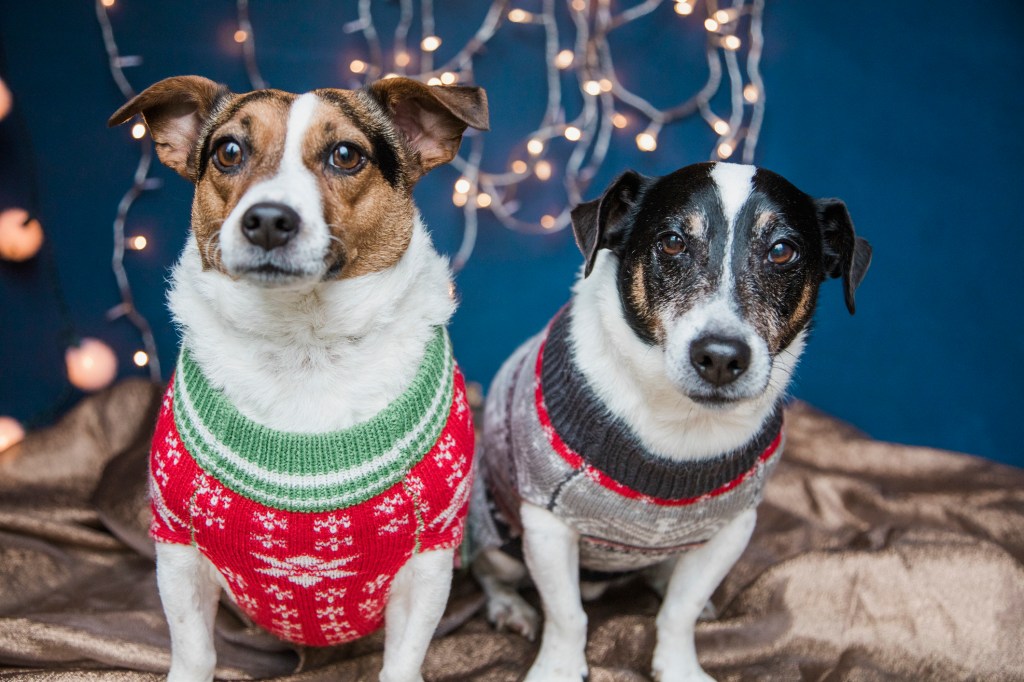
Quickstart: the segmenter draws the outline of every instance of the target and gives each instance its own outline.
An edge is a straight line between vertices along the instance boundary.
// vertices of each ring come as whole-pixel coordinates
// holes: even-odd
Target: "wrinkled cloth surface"
[[[713,597],[717,618],[698,624],[697,647],[703,667],[718,680],[1023,680],[1024,664],[1024,471],[964,455],[877,442],[799,402],[786,409],[787,445],[780,464],[768,484],[752,543]],[[169,663],[169,639],[155,584],[152,542],[147,538],[146,461],[161,388],[139,380],[126,381],[83,401],[54,427],[35,433],[0,457],[0,678],[16,680],[159,680]],[[296,649],[247,624],[228,603],[217,616],[218,678],[288,681],[375,680],[381,664],[382,633],[335,649]],[[427,681],[514,681],[522,678],[538,647],[514,634],[493,632],[480,611],[483,597],[463,570],[455,582],[449,607],[424,664]],[[586,605],[589,621],[588,659],[593,682],[648,680],[658,599],[646,585],[633,581]]]

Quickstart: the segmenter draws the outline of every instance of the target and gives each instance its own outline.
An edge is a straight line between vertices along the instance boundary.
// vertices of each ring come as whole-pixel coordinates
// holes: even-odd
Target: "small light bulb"
[[[521,160],[516,160],[512,162],[511,167],[513,171],[518,174],[523,174],[527,172],[528,166],[526,162]]]
[[[552,176],[552,166],[547,160],[540,160],[535,164],[534,171],[537,178],[542,181],[546,181]]]
[[[26,210],[19,208],[9,208],[0,212],[0,259],[16,262],[23,262],[35,256],[39,251],[44,240],[44,235],[40,222],[29,214]]]
[[[468,200],[468,196],[465,194],[457,192],[453,194],[452,200],[454,205],[458,207],[462,207],[465,206]]]
[[[586,0],[572,0],[571,6],[573,10],[578,11],[584,11],[586,8]]]
[[[601,91],[601,85],[597,81],[593,80],[589,80],[583,83],[583,87],[584,91],[588,94],[595,96],[599,95]]]
[[[109,8],[114,6],[115,4],[115,0],[101,0],[101,3],[104,7]]]
[[[441,38],[435,35],[423,37],[421,43],[421,47],[424,51],[431,52],[436,51],[442,43]]]
[[[234,34],[234,39],[236,43],[244,43],[248,38],[248,33],[244,30],[238,29]]]
[[[408,52],[400,51],[395,54],[394,58],[394,62],[396,66],[401,67],[405,67],[409,65],[411,58]]]
[[[713,15],[714,19],[720,24],[724,24],[728,23],[734,19],[734,15],[729,11],[723,9],[716,11]]]
[[[628,124],[628,119],[625,115],[620,113],[613,114],[612,120],[613,126],[620,129],[625,128]]]
[[[101,341],[91,338],[83,338],[78,345],[69,347],[65,353],[65,357],[68,377],[71,384],[84,391],[96,391],[109,385],[115,377],[117,370],[117,359],[110,347]]]
[[[717,154],[720,158],[725,159],[729,158],[732,154],[734,152],[734,148],[732,144],[728,142],[722,142],[717,149]]]
[[[0,453],[17,444],[23,440],[25,433],[23,428],[18,421],[10,417],[4,416],[0,416]]]
[[[694,9],[692,4],[688,2],[678,2],[675,6],[676,13],[683,16],[687,16],[692,14]]]
[[[492,197],[488,193],[482,192],[477,195],[476,200],[477,206],[481,208],[486,208],[490,206],[492,202]]]
[[[580,140],[582,135],[582,131],[578,127],[569,125],[565,128],[564,133],[565,138],[571,141],[576,141]]]
[[[517,8],[518,9],[513,9],[508,12],[508,19],[515,23],[524,23],[532,20],[533,16],[531,13]]]
[[[367,69],[367,65],[364,61],[357,59],[351,61],[349,65],[349,69],[354,73],[359,74],[365,73]]]
[[[146,126],[142,123],[137,123],[132,126],[131,130],[131,134],[134,139],[141,139],[145,136],[146,132]]]
[[[556,223],[556,220],[554,216],[547,214],[540,217],[540,222],[541,226],[545,229],[550,229],[554,227]]]
[[[471,184],[469,180],[465,177],[461,177],[455,182],[454,187],[455,192],[460,193],[468,193],[471,188]]]
[[[707,18],[704,23],[706,30],[713,32],[717,31],[720,27],[719,23],[713,18]]]
[[[528,141],[527,145],[527,149],[530,154],[535,156],[541,154],[544,150],[544,142],[536,138],[533,138]]]
[[[556,67],[560,69],[566,69],[572,65],[575,56],[573,50],[566,49],[561,51],[557,54],[554,62]]]
[[[742,43],[741,39],[737,36],[733,35],[727,35],[722,40],[722,44],[725,49],[732,51],[738,50],[741,47]]]
[[[12,96],[10,91],[2,79],[0,79],[0,120],[4,119],[10,111],[12,104]]]
[[[605,92],[610,92],[613,88],[613,84],[610,79],[604,78],[599,81],[598,86],[599,84],[600,91]]]
[[[433,86],[438,86],[442,85],[442,81],[439,78],[435,77],[431,77],[427,82],[428,85]]]
[[[452,72],[443,72],[440,77],[441,82],[445,85],[449,85],[453,84],[457,82],[458,78],[456,74]]]
[[[146,366],[149,362],[149,355],[144,351],[140,350],[133,354],[133,361],[136,366],[141,367]]]
[[[756,103],[759,99],[759,90],[757,86],[751,83],[744,86],[743,91],[743,98],[749,103]]]
[[[637,146],[641,151],[650,152],[656,150],[657,146],[657,140],[655,135],[647,131],[645,131],[638,134],[635,139]]]
[[[713,122],[712,127],[713,129],[718,135],[723,136],[727,135],[731,129],[729,123],[722,119],[717,119]]]
[[[129,247],[134,250],[140,251],[146,248],[148,241],[146,237],[142,235],[137,235],[129,239]]]

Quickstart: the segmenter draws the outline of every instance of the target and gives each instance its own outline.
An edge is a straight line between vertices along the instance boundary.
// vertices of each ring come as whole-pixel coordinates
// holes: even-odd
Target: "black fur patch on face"
[[[367,137],[372,147],[373,160],[377,165],[381,173],[390,186],[397,188],[400,183],[404,183],[404,176],[397,150],[384,131],[380,122],[367,120],[367,116],[356,111],[350,102],[337,92],[327,89],[313,91],[319,98],[340,109],[345,116]]]

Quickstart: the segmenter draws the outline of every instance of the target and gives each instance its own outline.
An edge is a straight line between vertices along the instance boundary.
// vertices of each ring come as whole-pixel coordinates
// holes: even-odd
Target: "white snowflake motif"
[[[326,619],[332,621],[337,621],[340,617],[344,615],[345,610],[342,605],[331,605],[323,607],[317,609],[317,615],[321,620]]]
[[[332,537],[316,540],[315,545],[316,551],[323,552],[328,550],[332,552],[338,552],[342,546],[347,547],[351,547],[354,543],[353,538],[349,536],[347,537]]]
[[[357,555],[329,560],[307,555],[303,555],[285,558],[278,558],[254,553],[255,557],[269,565],[256,570],[272,577],[283,577],[295,584],[307,588],[317,584],[326,579],[336,579],[353,575],[356,573],[344,569],[344,565],[355,559]]]
[[[298,618],[299,613],[297,609],[293,608],[286,604],[280,602],[271,604],[270,609],[273,614],[283,620],[289,620]]]
[[[332,514],[323,519],[318,519],[314,520],[314,532],[319,533],[326,532],[332,535],[336,535],[340,529],[349,529],[351,526],[351,520],[347,515],[341,516],[336,516]]]
[[[255,598],[248,594],[244,593],[234,597],[236,604],[248,613],[258,612],[259,607],[259,603]]]
[[[390,519],[383,525],[379,527],[379,533],[384,534],[393,534],[398,533],[411,523],[409,517],[394,517]]]
[[[383,608],[384,600],[384,596],[379,596],[381,597],[369,598],[360,603],[358,607],[364,619],[368,620],[372,620],[380,613]]]
[[[340,602],[344,597],[346,593],[346,588],[334,586],[330,586],[322,590],[317,590],[315,594],[315,600],[318,602],[323,602],[329,605],[333,604],[336,600]]]
[[[333,641],[346,641],[354,638],[359,635],[358,631],[353,628],[348,621],[332,621],[327,623],[320,622],[320,628],[325,637]]]
[[[272,620],[271,623],[285,639],[297,640],[301,638],[303,633],[302,624],[297,622],[282,620]]]
[[[221,568],[220,571],[229,584],[235,589],[241,592],[246,590],[247,584],[244,578],[239,574],[228,568]]]
[[[391,575],[387,573],[383,573],[378,575],[375,579],[366,583],[364,587],[364,592],[369,595],[372,595],[383,589],[389,582]]]
[[[464,473],[467,467],[467,460],[465,454],[460,454],[451,467],[451,472],[446,478],[446,483],[449,488],[453,487],[456,482],[465,478]]]
[[[253,541],[258,543],[266,549],[270,549],[274,548],[285,549],[287,545],[286,539],[280,538],[274,538],[273,533],[252,533],[251,537]]]
[[[451,462],[456,442],[451,433],[445,435],[443,439],[436,444],[437,452],[436,460],[439,467],[443,467],[446,461]]]
[[[168,413],[171,409],[172,402],[173,396],[173,382],[168,388],[164,395],[162,403],[162,409],[164,414]]]
[[[279,601],[291,600],[293,597],[293,591],[286,589],[275,583],[265,585],[264,590],[267,595],[276,599]]]
[[[465,392],[462,388],[458,388],[455,393],[456,415],[460,417],[464,415],[467,410],[467,401],[465,396]]]
[[[216,493],[209,477],[204,473],[200,472],[193,481],[196,490],[191,508],[194,525],[203,525],[208,528],[216,527],[220,530],[224,530],[225,526],[224,518],[216,514],[216,507],[227,509],[230,505],[230,501]],[[201,500],[205,501],[207,505],[200,505]]]
[[[286,530],[288,525],[287,517],[279,517],[273,510],[268,510],[264,512],[260,511],[256,513],[256,520],[263,525],[266,530],[271,532],[275,530]]]
[[[400,493],[396,493],[386,497],[373,508],[378,516],[390,516],[394,515],[402,501],[402,497]]]
[[[438,526],[441,531],[446,530],[458,517],[460,512],[467,503],[471,494],[472,482],[472,476],[465,476],[459,482],[458,486],[453,490],[452,497],[448,505],[430,524],[431,527]]]
[[[178,450],[180,443],[178,439],[170,433],[165,436],[165,442],[167,449],[165,456],[170,459],[173,464],[178,465],[182,453]]]

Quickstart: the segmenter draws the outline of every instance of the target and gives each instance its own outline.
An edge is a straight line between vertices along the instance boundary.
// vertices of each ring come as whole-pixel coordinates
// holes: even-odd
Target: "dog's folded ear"
[[[418,163],[420,176],[435,167],[451,161],[459,150],[463,133],[467,127],[483,130],[489,130],[489,114],[486,94],[483,88],[466,86],[431,86],[409,78],[395,77],[376,81],[368,86],[367,91],[391,116],[395,125],[403,134]]]
[[[194,183],[199,159],[195,147],[200,135],[204,122],[214,110],[219,100],[229,94],[226,87],[200,76],[179,76],[160,81],[134,97],[114,113],[107,122],[110,127],[124,123],[137,114],[141,113],[152,135],[158,156],[163,163]]]
[[[627,223],[627,218],[636,202],[641,191],[647,182],[647,178],[629,169],[611,183],[600,198],[580,204],[571,211],[573,232],[578,246],[585,258],[584,278],[591,273],[598,251],[603,248],[614,246]]]
[[[855,292],[866,274],[872,258],[872,249],[869,243],[855,234],[853,223],[846,205],[837,198],[815,199],[819,224],[823,238],[824,268],[826,274],[834,278],[843,277],[845,303],[850,313],[855,314]]]

